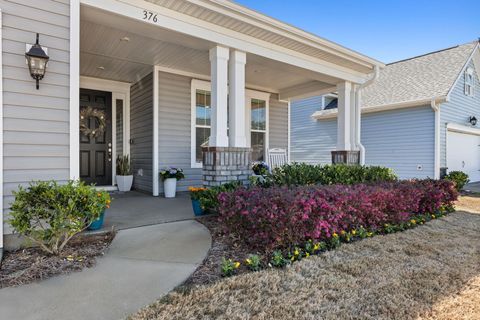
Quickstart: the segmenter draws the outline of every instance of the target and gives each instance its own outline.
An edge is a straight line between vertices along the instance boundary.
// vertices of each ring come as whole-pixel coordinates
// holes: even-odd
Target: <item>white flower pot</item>
[[[165,198],[174,198],[176,194],[176,190],[177,180],[176,178],[168,178],[164,180],[164,190]]]
[[[116,176],[117,186],[119,191],[124,192],[130,191],[132,186],[133,180],[133,175],[124,176],[118,175]]]

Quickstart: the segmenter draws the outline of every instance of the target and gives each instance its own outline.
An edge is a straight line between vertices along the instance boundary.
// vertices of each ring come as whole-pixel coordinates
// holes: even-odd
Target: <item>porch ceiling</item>
[[[82,6],[81,11],[80,48],[80,75],[133,83],[140,79],[152,71],[152,66],[157,65],[199,75],[201,78],[208,79],[210,74],[209,49],[216,44],[204,40],[151,25],[89,7]],[[246,79],[247,87],[282,94],[286,98],[309,92],[313,93],[327,91],[334,87],[340,80],[335,78],[252,54],[247,54]]]

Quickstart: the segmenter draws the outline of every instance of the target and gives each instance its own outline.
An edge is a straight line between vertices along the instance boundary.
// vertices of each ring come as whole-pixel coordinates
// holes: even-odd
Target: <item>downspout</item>
[[[356,96],[355,103],[355,120],[356,126],[355,143],[358,148],[360,152],[360,164],[363,165],[365,164],[365,148],[361,142],[361,90],[372,84],[372,83],[378,79],[379,73],[379,67],[375,65],[374,69],[373,76],[368,80],[362,84],[358,86],[358,87],[355,91]]]
[[[439,179],[440,177],[440,105],[438,104],[437,103],[435,98],[432,98],[431,103],[431,107],[433,110],[435,115],[434,132],[434,179]]]

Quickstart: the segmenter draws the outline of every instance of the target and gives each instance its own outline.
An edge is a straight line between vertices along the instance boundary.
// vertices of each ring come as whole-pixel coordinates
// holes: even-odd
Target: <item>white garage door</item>
[[[447,132],[447,163],[448,171],[462,171],[468,174],[472,182],[476,181],[480,181],[480,136],[471,134],[452,132]]]

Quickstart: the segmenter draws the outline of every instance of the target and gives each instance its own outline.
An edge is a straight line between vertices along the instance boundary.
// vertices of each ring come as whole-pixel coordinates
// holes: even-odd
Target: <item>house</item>
[[[480,130],[476,119],[480,119],[480,56],[479,43],[476,41],[389,64],[381,70],[378,79],[370,86],[362,90],[361,143],[364,147],[364,163],[368,165],[378,165],[390,167],[402,178],[439,178],[442,172],[456,170],[460,170],[468,173],[472,181],[480,181]],[[294,101],[291,106],[291,161],[317,163],[331,163],[330,151],[336,147],[337,137],[337,97],[331,94]]]
[[[163,192],[158,173],[162,167],[175,166],[183,168],[187,177],[180,185],[180,191],[191,185],[215,185],[231,180],[245,180],[250,172],[250,160],[264,159],[268,148],[288,148],[290,101],[295,98],[314,96],[336,91],[340,99],[339,108],[347,132],[354,125],[346,122],[355,109],[356,88],[370,79],[384,64],[354,51],[229,1],[217,0],[127,0],[0,0],[1,23],[0,90],[0,149],[1,215],[5,234],[11,233],[7,223],[9,206],[13,198],[12,191],[32,180],[57,180],[80,179],[111,190],[115,190],[116,156],[131,155],[134,174],[134,187],[155,197]],[[46,69],[36,57],[29,66],[25,56],[32,48],[50,57]],[[341,152],[356,153],[349,133],[338,139]],[[3,232],[0,227],[0,248],[3,248]]]

